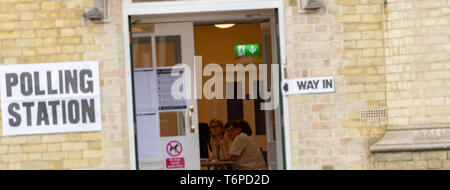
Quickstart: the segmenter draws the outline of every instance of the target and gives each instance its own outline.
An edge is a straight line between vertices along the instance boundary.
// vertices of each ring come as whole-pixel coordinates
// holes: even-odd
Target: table
[[[226,170],[235,162],[233,161],[226,161],[214,160],[212,161],[202,161],[201,163],[201,167],[207,167],[210,171],[212,167],[212,170]]]

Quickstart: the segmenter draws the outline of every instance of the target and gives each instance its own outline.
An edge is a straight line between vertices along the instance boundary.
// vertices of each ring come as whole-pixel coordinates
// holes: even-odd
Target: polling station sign
[[[23,135],[56,133],[79,132],[90,131],[101,131],[101,119],[100,89],[99,74],[99,65],[97,61],[90,61],[86,62],[76,62],[33,64],[6,65],[0,66],[0,90],[3,136]]]
[[[318,77],[316,78],[301,78],[285,80],[282,85],[283,90],[282,90],[284,95],[303,94],[327,93],[333,92],[335,91],[334,78],[332,77]]]

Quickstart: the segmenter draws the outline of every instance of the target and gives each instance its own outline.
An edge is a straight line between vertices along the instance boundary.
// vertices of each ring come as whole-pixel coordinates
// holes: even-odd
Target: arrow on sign
[[[248,50],[253,54],[255,53],[257,49],[253,46],[250,46],[252,47]]]
[[[283,88],[285,91],[286,92],[288,92],[289,88],[288,84],[286,82]]]

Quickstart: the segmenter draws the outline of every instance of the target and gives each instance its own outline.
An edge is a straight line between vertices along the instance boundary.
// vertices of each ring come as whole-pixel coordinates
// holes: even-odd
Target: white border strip
[[[127,6],[130,0],[123,0],[122,3],[122,10],[123,26],[124,44],[125,68],[126,76],[127,108],[128,127],[129,145],[129,162],[131,170],[136,170],[136,154],[135,147],[136,149],[135,141],[134,132],[135,134],[134,128],[134,124],[133,97],[133,92],[132,85],[131,72],[131,58],[130,51],[131,53],[130,44],[130,35],[129,31],[128,10]]]
[[[286,77],[284,71],[287,65],[286,46],[285,35],[286,37],[285,14],[285,5],[283,0],[278,0],[278,13],[279,33],[280,49],[281,71],[282,75],[281,78],[283,81]],[[290,125],[290,112],[288,98],[287,96],[282,96],[283,103],[284,135],[285,158],[286,166],[286,170],[292,170],[291,144]],[[281,81],[280,82],[280,88],[281,86]]]
[[[244,10],[265,9],[278,8],[279,3],[278,0],[227,0],[217,1],[207,0],[209,1],[201,0],[192,0],[190,1],[180,1],[158,2],[144,2],[134,3],[128,4],[128,15],[148,15],[163,14],[186,13],[213,12],[216,11],[233,11]]]

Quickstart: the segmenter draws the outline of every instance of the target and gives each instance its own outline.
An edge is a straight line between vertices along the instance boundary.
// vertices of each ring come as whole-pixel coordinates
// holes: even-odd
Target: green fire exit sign
[[[246,45],[236,45],[235,48],[235,56],[239,57],[242,56],[259,56],[260,54],[260,46],[257,44],[250,44]]]

